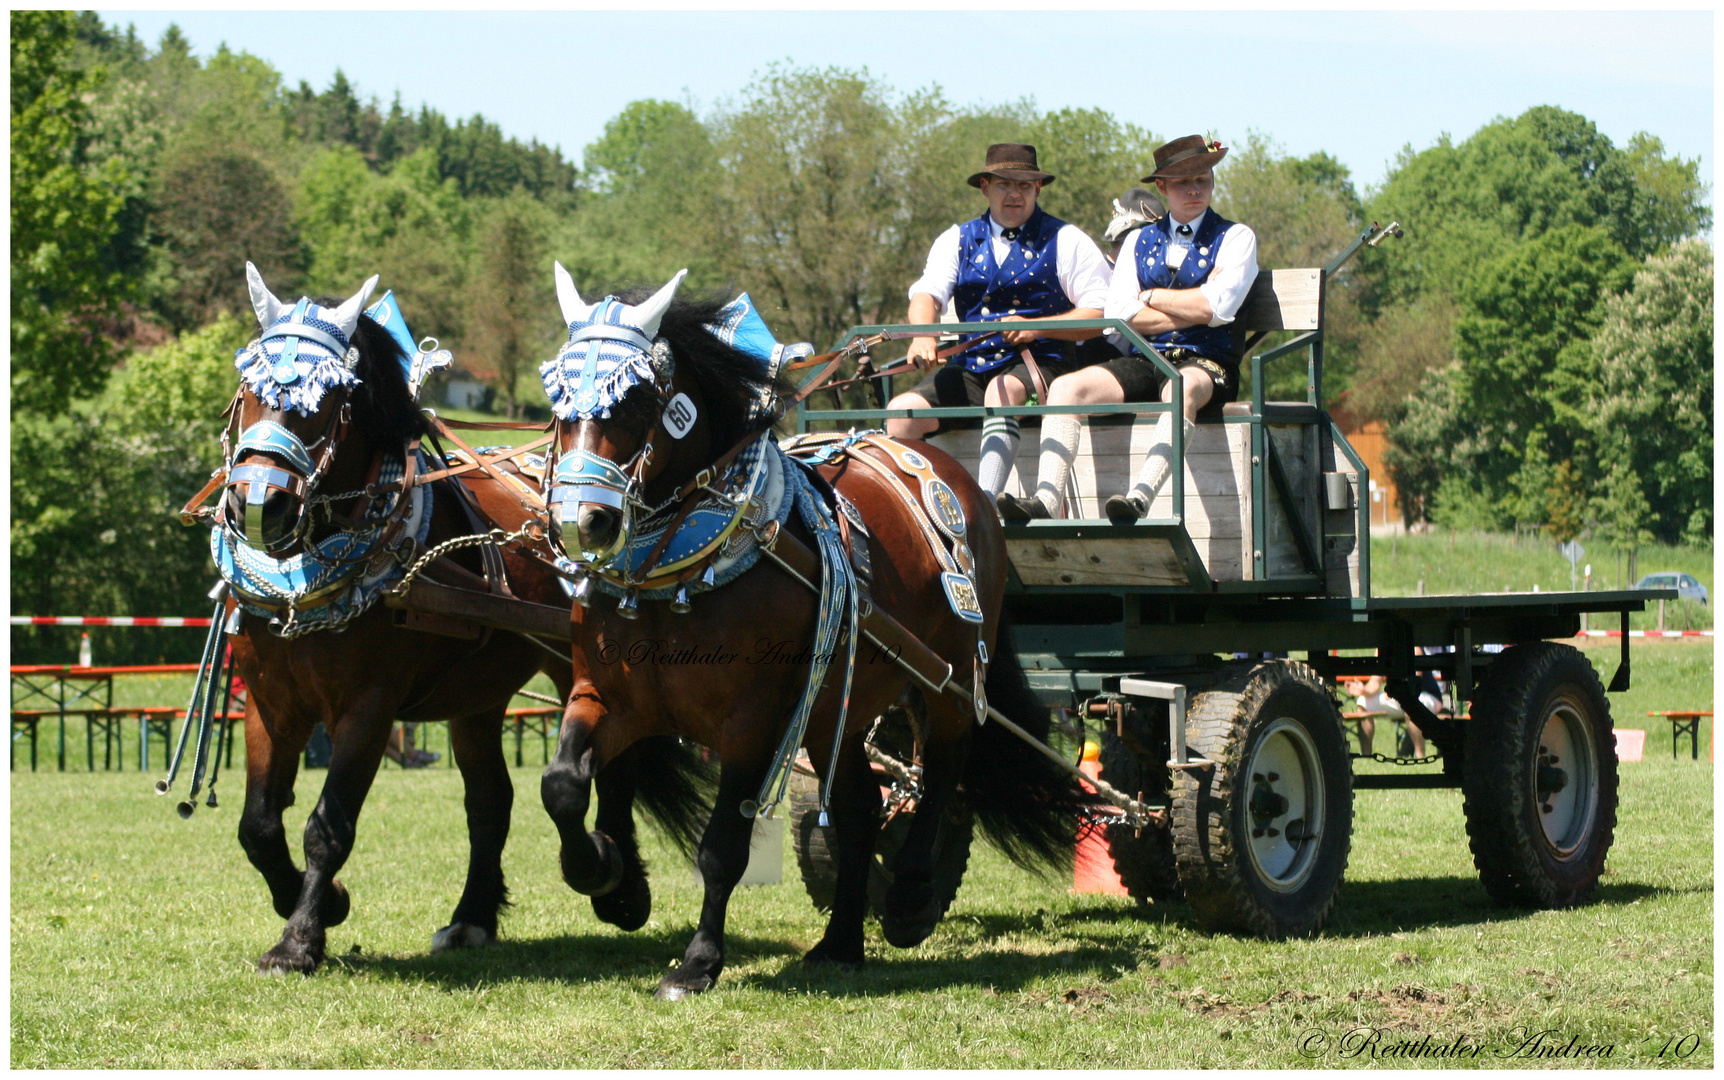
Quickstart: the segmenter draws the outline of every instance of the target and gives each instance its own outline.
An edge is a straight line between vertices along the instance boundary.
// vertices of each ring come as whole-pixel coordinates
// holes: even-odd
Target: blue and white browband
[[[355,368],[357,353],[333,319],[334,314],[302,297],[290,312],[262,331],[258,338],[236,353],[236,368],[251,392],[272,409],[316,415],[325,392],[335,387],[357,385],[359,381]]]

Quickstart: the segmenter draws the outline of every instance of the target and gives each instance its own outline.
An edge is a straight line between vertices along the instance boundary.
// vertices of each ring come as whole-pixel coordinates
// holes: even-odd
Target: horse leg
[[[881,925],[883,936],[895,947],[908,948],[923,942],[933,931],[944,914],[933,884],[934,858],[941,825],[956,788],[970,740],[966,736],[955,739],[938,739],[941,728],[963,730],[970,721],[947,698],[929,702],[930,729],[935,733],[924,749],[924,789],[910,829],[893,863],[893,881],[888,890]]]
[[[391,724],[375,699],[369,708],[352,711],[331,727],[333,750],[328,776],[317,805],[308,819],[304,837],[306,867],[300,892],[279,943],[259,959],[259,970],[269,973],[296,971],[309,974],[324,961],[325,929],[345,918],[349,903],[346,891],[334,877],[352,851],[358,814],[377,772]]]
[[[603,832],[584,829],[595,769],[591,730],[605,715],[605,708],[595,692],[588,688],[569,697],[555,757],[541,776],[541,798],[561,838],[560,861],[563,877],[572,889],[587,896],[601,896],[617,888],[627,874],[623,851]]]
[[[508,899],[500,860],[510,827],[513,790],[502,748],[503,710],[497,709],[451,721],[452,748],[465,785],[464,803],[470,840],[469,868],[464,891],[448,925],[433,934],[432,952],[484,946],[497,939],[498,912]]]
[[[303,887],[303,874],[293,862],[282,821],[283,812],[294,804],[294,785],[303,745],[282,741],[265,726],[255,698],[246,707],[246,756],[247,780],[244,807],[238,823],[238,839],[250,862],[261,873],[269,890],[275,912],[283,919],[290,918],[296,906]],[[327,902],[326,925],[335,925],[346,917],[348,910],[345,891],[336,891]]]
[[[829,964],[847,969],[859,968],[864,960],[864,921],[868,905],[868,879],[879,829],[880,797],[878,785],[864,753],[860,736],[848,740],[843,748],[829,805],[836,845],[837,875],[832,912],[823,939],[805,955],[804,962],[813,965]]]
[[[612,890],[590,898],[594,912],[600,920],[626,931],[636,930],[645,924],[651,913],[651,893],[645,865],[639,854],[633,811],[636,786],[638,756],[651,750],[652,739],[636,743],[601,770],[596,778],[598,802],[595,824],[599,834],[608,838],[621,857],[624,867],[623,877]]]
[[[655,995],[659,1000],[675,1001],[712,988],[724,966],[723,939],[728,899],[747,869],[755,819],[742,817],[740,807],[743,800],[756,798],[766,770],[763,763],[740,768],[728,762],[721,765],[718,793],[698,850],[697,863],[704,885],[704,898],[699,923],[681,964],[663,978]]]

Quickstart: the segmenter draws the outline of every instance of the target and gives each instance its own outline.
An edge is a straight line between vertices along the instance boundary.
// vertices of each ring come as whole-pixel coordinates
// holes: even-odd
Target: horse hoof
[[[861,970],[864,962],[862,951],[859,947],[853,953],[849,950],[842,950],[823,940],[804,956],[803,963],[811,967],[826,967],[849,972]]]
[[[494,935],[482,927],[468,923],[454,923],[437,931],[432,938],[431,953],[436,954],[452,950],[480,948],[492,944],[495,939]]]
[[[319,905],[319,919],[325,928],[339,925],[346,920],[350,912],[351,900],[347,888],[337,880],[332,880]]]
[[[712,987],[713,981],[711,977],[701,976],[690,984],[672,982],[669,977],[661,983],[654,995],[658,1001],[680,1001],[690,996],[704,992]]]
[[[625,931],[639,930],[647,921],[651,912],[651,892],[649,883],[644,873],[628,876],[616,889],[601,896],[592,896],[591,901],[595,915],[602,921]]]
[[[602,896],[616,889],[627,875],[627,866],[619,847],[603,832],[594,830],[587,833],[593,852],[603,862],[602,879],[592,873],[593,868],[577,856],[573,858],[566,845],[560,853],[560,863],[565,882],[576,892],[593,897]]]

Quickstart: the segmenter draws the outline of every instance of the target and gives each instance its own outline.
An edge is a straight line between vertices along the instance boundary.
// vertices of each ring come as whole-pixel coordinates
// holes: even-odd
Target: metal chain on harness
[[[395,595],[405,595],[414,580],[426,565],[448,552],[471,546],[490,544],[500,547],[518,540],[530,538],[533,530],[538,523],[530,521],[520,529],[511,533],[504,533],[501,528],[494,528],[484,534],[470,534],[452,538],[429,549],[408,568],[400,581],[390,588]]]

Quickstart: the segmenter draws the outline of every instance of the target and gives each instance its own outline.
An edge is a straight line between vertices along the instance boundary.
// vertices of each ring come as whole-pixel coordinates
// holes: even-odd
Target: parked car
[[[1676,588],[1680,599],[1693,600],[1705,605],[1709,603],[1707,590],[1691,574],[1672,572],[1659,572],[1643,576],[1634,586],[1635,589],[1656,588]]]

